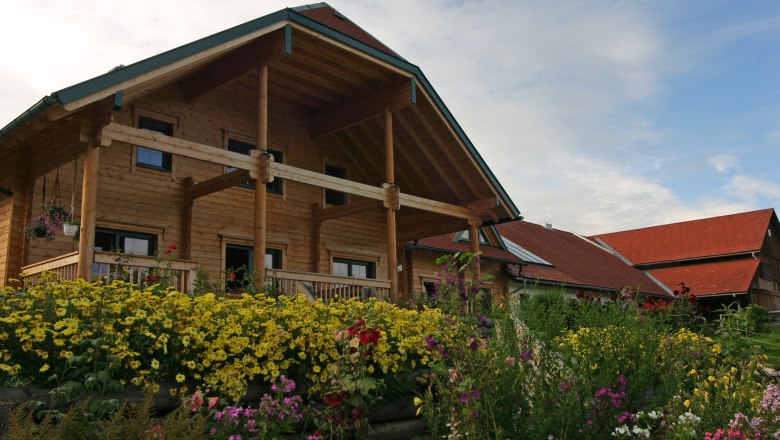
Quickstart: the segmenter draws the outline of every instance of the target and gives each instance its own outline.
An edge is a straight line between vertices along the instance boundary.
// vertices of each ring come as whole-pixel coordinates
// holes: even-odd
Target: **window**
[[[95,249],[102,251],[115,251],[128,254],[143,256],[149,256],[153,255],[156,248],[156,236],[152,234],[148,234],[124,231],[101,229],[97,229],[95,235]]]
[[[250,151],[255,149],[255,145],[253,144],[229,138],[227,144],[228,150],[248,155]],[[275,177],[272,182],[267,182],[267,192],[282,195],[283,193],[283,180]],[[268,149],[267,152],[273,156],[275,162],[279,163],[283,163],[283,152],[278,150]],[[239,186],[250,188],[254,188],[254,185],[249,181]],[[231,172],[237,169],[228,166],[227,172]]]
[[[772,269],[772,265],[771,263],[767,261],[763,261],[762,263],[761,261],[761,266],[762,278],[768,281],[775,281],[774,278]]]
[[[368,278],[373,279],[376,277],[375,272],[375,264],[372,262],[345,259],[341,258],[333,258],[332,275],[360,278]]]
[[[492,289],[488,288],[482,288],[480,292],[480,299],[479,297],[481,314],[486,315],[492,311],[492,305],[493,307],[492,301],[493,297],[492,293]]]
[[[235,277],[229,277],[226,288],[229,290],[238,290],[244,283],[245,278],[251,275],[254,264],[253,247],[231,244],[227,244],[225,256],[225,271],[235,275]],[[281,269],[282,265],[282,253],[281,249],[277,249],[267,248],[265,255],[265,269]]]
[[[136,146],[136,165],[144,167],[156,169],[164,171],[172,171],[172,154],[140,146]],[[169,136],[173,136],[173,124],[152,119],[145,117],[139,117],[138,124],[139,128],[157,132]]]
[[[328,189],[325,189],[325,203],[331,205],[342,205],[346,203],[346,194],[342,192]],[[325,174],[331,176],[345,179],[347,177],[345,168],[325,164]]]
[[[426,299],[431,300],[435,299],[435,283],[432,281],[424,281],[423,284],[424,292],[426,296]]]

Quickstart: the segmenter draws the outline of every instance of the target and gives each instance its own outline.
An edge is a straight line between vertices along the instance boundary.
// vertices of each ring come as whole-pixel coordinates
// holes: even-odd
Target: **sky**
[[[633,1],[401,0],[333,0],[328,3],[411,62],[420,67],[528,222],[552,224],[556,228],[588,235],[780,206],[780,2],[757,0],[746,2],[711,0]],[[211,0],[165,1],[135,0],[132,5],[100,0],[5,0],[0,37],[3,55],[0,59],[0,127],[5,125],[47,94],[106,72],[118,64],[129,64],[280,9],[301,4],[281,1]]]

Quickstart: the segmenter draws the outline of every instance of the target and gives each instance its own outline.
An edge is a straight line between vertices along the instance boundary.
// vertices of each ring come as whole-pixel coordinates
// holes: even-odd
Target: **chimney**
[[[545,228],[548,230],[553,230],[553,225],[551,223],[547,222],[545,222]]]

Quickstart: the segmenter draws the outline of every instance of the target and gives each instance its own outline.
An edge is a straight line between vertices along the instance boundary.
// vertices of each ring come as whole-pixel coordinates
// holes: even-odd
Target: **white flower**
[[[659,418],[661,415],[659,412],[655,411],[651,411],[648,415],[651,419],[655,420]]]

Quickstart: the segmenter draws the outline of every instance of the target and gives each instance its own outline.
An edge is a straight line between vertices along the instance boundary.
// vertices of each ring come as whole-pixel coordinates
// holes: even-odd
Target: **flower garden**
[[[119,282],[108,284],[51,280],[29,289],[5,288],[0,296],[0,386],[40,385],[51,389],[48,400],[20,405],[11,415],[6,438],[218,438],[222,439],[325,438],[365,438],[370,435],[369,414],[382,400],[403,399],[428,426],[422,438],[581,439],[628,438],[681,439],[780,439],[780,389],[775,378],[765,374],[766,356],[750,342],[750,333],[763,331],[760,309],[724,310],[722,321],[710,324],[698,316],[694,296],[659,305],[626,291],[608,302],[591,297],[573,301],[553,292],[528,299],[506,298],[490,311],[479,311],[481,282],[471,275],[472,255],[464,254],[440,258],[436,297],[428,303],[395,305],[378,301],[311,302],[303,297],[247,295],[232,300],[213,293],[190,296],[154,285],[145,289]],[[156,392],[163,383],[181,403],[175,411],[165,414],[153,411],[151,399],[127,406],[114,396],[131,387]],[[247,389],[260,384],[267,388],[260,399],[245,399]]]

